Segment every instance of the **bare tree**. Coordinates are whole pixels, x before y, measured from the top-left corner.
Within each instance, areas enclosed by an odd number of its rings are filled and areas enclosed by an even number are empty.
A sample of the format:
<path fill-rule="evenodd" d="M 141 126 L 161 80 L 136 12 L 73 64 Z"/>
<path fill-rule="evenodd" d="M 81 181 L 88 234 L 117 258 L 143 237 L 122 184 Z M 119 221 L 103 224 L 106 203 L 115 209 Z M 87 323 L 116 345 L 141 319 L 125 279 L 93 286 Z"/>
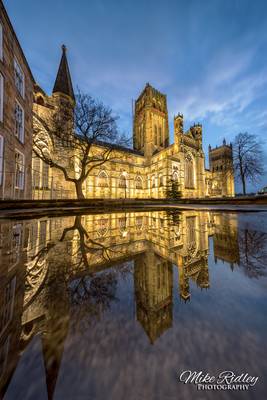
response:
<path fill-rule="evenodd" d="M 240 262 L 241 267 L 244 268 L 245 272 L 249 277 L 254 278 L 258 278 L 262 276 L 266 276 L 267 270 L 266 266 L 267 252 L 267 233 L 260 231 L 251 230 L 247 224 L 244 229 L 240 230 L 239 235 Z"/>
<path fill-rule="evenodd" d="M 126 146 L 129 142 L 125 135 L 119 134 L 116 123 L 117 117 L 113 117 L 112 110 L 93 98 L 89 95 L 78 92 L 74 109 L 69 101 L 61 102 L 60 106 L 56 112 L 47 117 L 40 117 L 35 115 L 33 147 L 35 154 L 51 167 L 55 168 L 63 173 L 65 180 L 74 184 L 76 189 L 77 198 L 84 199 L 83 189 L 82 191 L 83 184 L 93 170 L 98 168 L 106 162 L 119 157 L 120 146 Z M 47 132 L 56 150 L 54 152 L 48 151 L 48 146 L 44 146 L 44 132 Z"/>
<path fill-rule="evenodd" d="M 239 133 L 235 138 L 233 149 L 234 168 L 236 173 L 236 177 L 240 180 L 242 184 L 243 194 L 246 195 L 246 186 L 247 180 L 252 181 L 252 182 L 258 179 L 264 173 L 263 160 L 263 151 L 262 144 L 255 135 L 246 132 L 244 133 Z"/>

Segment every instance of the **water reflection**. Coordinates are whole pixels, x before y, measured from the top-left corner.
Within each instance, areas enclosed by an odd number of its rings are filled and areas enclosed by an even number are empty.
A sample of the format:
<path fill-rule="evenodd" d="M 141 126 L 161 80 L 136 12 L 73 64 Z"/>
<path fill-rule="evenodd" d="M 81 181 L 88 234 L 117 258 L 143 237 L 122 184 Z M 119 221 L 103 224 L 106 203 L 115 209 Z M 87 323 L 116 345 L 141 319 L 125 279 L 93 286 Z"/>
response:
<path fill-rule="evenodd" d="M 82 321 L 84 330 L 89 329 L 106 314 L 113 304 L 119 301 L 117 294 L 119 286 L 133 274 L 134 315 L 151 344 L 155 344 L 162 335 L 173 326 L 173 302 L 179 297 L 182 302 L 190 301 L 192 285 L 205 290 L 211 287 L 208 257 L 212 252 L 215 263 L 222 261 L 233 270 L 237 268 L 243 270 L 248 278 L 258 278 L 266 275 L 267 232 L 251 229 L 249 222 L 239 226 L 238 215 L 231 214 L 192 211 L 167 213 L 163 212 L 139 212 L 47 218 L 25 221 L 0 221 L 1 288 L 0 331 L 0 382 L 2 394 L 6 391 L 21 356 L 36 335 L 40 334 L 48 398 L 53 398 L 64 351 L 64 343 L 72 325 L 74 330 Z M 178 286 L 179 292 L 173 290 L 174 285 Z"/>

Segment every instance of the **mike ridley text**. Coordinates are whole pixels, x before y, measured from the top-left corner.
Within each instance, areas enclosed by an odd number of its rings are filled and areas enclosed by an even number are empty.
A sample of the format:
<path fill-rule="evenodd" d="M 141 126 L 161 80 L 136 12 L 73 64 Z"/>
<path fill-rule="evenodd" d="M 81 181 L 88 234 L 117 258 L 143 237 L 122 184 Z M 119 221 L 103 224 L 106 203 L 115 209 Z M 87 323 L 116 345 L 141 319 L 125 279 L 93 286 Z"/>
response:
<path fill-rule="evenodd" d="M 232 371 L 222 371 L 216 376 L 207 372 L 186 370 L 179 375 L 179 380 L 185 384 L 192 383 L 196 385 L 198 390 L 247 390 L 258 382 L 258 377 L 249 375 L 249 373 L 245 373 L 237 374 Z"/>

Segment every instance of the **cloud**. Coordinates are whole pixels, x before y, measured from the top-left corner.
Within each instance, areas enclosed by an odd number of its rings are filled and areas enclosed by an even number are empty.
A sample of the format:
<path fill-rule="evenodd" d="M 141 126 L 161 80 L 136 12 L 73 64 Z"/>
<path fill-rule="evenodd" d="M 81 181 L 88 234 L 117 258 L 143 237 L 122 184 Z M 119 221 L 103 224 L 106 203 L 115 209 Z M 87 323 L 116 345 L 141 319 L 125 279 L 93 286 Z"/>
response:
<path fill-rule="evenodd" d="M 244 127 L 247 131 L 248 125 L 254 127 L 256 122 L 258 127 L 266 126 L 266 113 L 264 104 L 260 104 L 250 115 L 250 119 L 248 119 L 247 111 L 258 100 L 265 96 L 267 92 L 267 70 L 265 66 L 259 70 L 252 68 L 255 55 L 256 49 L 251 49 L 237 53 L 229 50 L 222 52 L 218 51 L 208 65 L 199 83 L 195 86 L 188 85 L 188 90 L 184 90 L 184 95 L 177 99 L 173 98 L 170 102 L 170 112 L 175 113 L 180 110 L 189 121 L 199 120 L 204 121 L 219 127 L 234 131 L 239 128 L 245 123 Z"/>

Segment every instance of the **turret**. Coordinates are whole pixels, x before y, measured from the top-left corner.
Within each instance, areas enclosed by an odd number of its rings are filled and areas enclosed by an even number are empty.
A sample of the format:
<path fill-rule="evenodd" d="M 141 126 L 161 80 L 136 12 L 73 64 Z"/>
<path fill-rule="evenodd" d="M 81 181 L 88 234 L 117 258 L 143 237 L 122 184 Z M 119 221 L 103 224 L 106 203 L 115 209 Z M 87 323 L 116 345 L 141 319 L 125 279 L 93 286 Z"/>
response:
<path fill-rule="evenodd" d="M 182 134 L 183 132 L 183 114 L 179 113 L 175 116 L 174 117 L 174 130 L 175 134 Z"/>
<path fill-rule="evenodd" d="M 209 166 L 210 170 L 213 174 L 213 176 L 216 180 L 217 184 L 217 193 L 214 193 L 218 196 L 220 194 L 223 196 L 234 196 L 234 180 L 233 157 L 233 152 L 231 143 L 227 144 L 225 138 L 222 145 L 214 148 L 209 147 Z"/>
<path fill-rule="evenodd" d="M 199 142 L 200 148 L 202 145 L 202 125 L 199 123 L 197 123 L 190 127 L 190 133 L 192 134 L 193 138 Z"/>
<path fill-rule="evenodd" d="M 175 116 L 174 117 L 174 141 L 179 147 L 181 136 L 183 133 L 183 114 L 179 113 Z"/>
<path fill-rule="evenodd" d="M 210 144 L 208 148 L 209 152 L 209 165 L 210 169 L 212 172 L 223 171 L 230 168 L 231 170 L 233 167 L 233 161 L 232 146 L 231 142 L 228 146 L 225 139 L 223 139 L 223 144 L 212 149 Z"/>

